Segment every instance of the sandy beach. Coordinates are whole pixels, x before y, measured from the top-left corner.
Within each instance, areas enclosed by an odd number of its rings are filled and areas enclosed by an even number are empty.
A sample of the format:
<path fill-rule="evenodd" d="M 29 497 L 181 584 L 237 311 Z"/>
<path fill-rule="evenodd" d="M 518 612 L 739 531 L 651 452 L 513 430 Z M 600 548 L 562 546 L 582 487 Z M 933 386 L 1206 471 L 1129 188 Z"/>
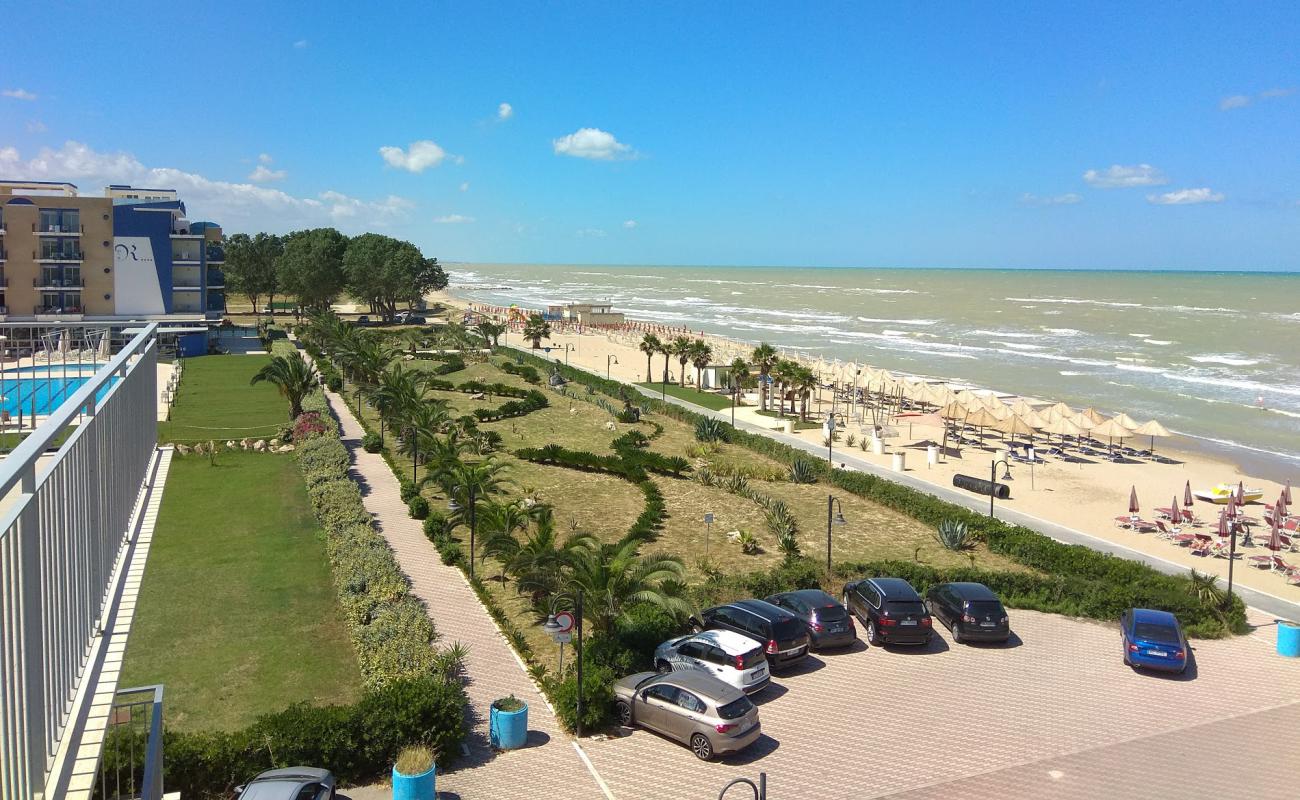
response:
<path fill-rule="evenodd" d="M 1248 474 L 1239 464 L 1180 445 L 1178 435 L 1156 441 L 1156 450 L 1168 458 L 1166 462 L 1113 463 L 1089 458 L 1088 463 L 1075 463 L 1048 456 L 1045 464 L 1011 464 L 1012 497 L 997 504 L 1178 564 L 1227 579 L 1228 559 L 1193 555 L 1189 548 L 1150 534 L 1117 527 L 1115 517 L 1128 515 L 1129 492 L 1136 490 L 1143 520 L 1155 522 L 1158 508 L 1167 507 L 1176 498 L 1181 502 L 1187 482 L 1195 492 L 1225 482 L 1263 490 L 1263 500 L 1245 506 L 1246 517 L 1253 520 L 1254 546 L 1239 546 L 1233 582 L 1293 602 L 1300 602 L 1300 586 L 1290 585 L 1282 573 L 1256 567 L 1249 557 L 1272 554 L 1264 545 L 1269 531 L 1263 520 L 1265 502 L 1272 503 L 1283 490 L 1283 484 Z M 835 452 L 849 451 L 847 436 L 855 437 L 852 456 L 889 468 L 895 452 L 904 452 L 907 474 L 938 486 L 951 486 L 953 476 L 959 473 L 987 478 L 1002 446 L 996 434 L 989 433 L 983 445 L 948 446 L 936 464 L 927 464 L 927 445 L 941 443 L 944 431 L 938 426 L 910 424 L 903 418 L 887 426 L 895 435 L 885 437 L 886 451 L 882 456 L 860 448 L 859 442 L 873 433 L 870 423 L 860 427 L 855 419 L 840 430 Z M 615 379 L 635 384 L 646 380 L 646 357 L 637 348 L 641 333 L 601 329 L 578 332 L 554 326 L 554 335 L 544 342 L 553 358 Z M 776 438 L 795 436 L 820 444 L 823 439 L 820 428 L 791 434 L 777 432 L 778 420 L 757 414 L 758 394 L 751 391 L 736 418 L 768 427 Z M 1193 509 L 1199 525 L 1182 525 L 1183 532 L 1216 535 L 1220 506 L 1197 500 Z M 727 363 L 736 355 L 748 355 L 751 346 L 696 332 L 693 337 L 707 339 L 715 350 L 715 363 Z M 472 304 L 443 292 L 428 299 L 454 307 L 467 308 Z M 503 338 L 505 343 L 527 347 L 516 326 Z M 1300 553 L 1283 551 L 1278 554 L 1289 564 L 1300 565 Z M 657 381 L 663 369 L 663 356 L 653 358 L 652 377 Z M 830 393 L 824 391 L 820 407 L 829 409 Z M 810 421 L 819 403 L 810 403 Z M 675 379 L 678 363 L 674 360 L 670 368 Z M 688 386 L 695 370 L 688 368 Z M 999 481 L 1006 470 L 998 466 Z"/>

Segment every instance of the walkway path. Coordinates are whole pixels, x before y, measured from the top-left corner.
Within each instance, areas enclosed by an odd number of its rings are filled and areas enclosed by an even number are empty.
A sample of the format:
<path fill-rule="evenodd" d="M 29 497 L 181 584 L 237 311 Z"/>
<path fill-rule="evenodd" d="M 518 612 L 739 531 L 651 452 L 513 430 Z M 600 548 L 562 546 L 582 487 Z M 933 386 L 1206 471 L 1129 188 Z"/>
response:
<path fill-rule="evenodd" d="M 565 734 L 519 660 L 459 570 L 442 564 L 432 544 L 424 537 L 420 522 L 410 518 L 401 500 L 398 482 L 381 455 L 365 452 L 359 444 L 364 432 L 345 401 L 335 393 L 327 393 L 330 407 L 342 426 L 342 439 L 352 458 L 352 477 L 360 485 L 366 507 L 394 551 L 401 568 L 410 579 L 412 593 L 423 601 L 444 643 L 461 642 L 470 649 L 466 670 L 473 725 L 467 744 L 469 753 L 457 760 L 452 770 L 437 777 L 440 797 L 507 797 L 527 795 L 556 800 L 599 800 L 606 796 L 584 764 L 585 756 L 571 738 Z M 512 693 L 529 704 L 529 746 L 517 751 L 494 754 L 488 743 L 488 719 L 490 702 Z M 347 793 L 355 798 L 387 795 L 373 788 Z"/>

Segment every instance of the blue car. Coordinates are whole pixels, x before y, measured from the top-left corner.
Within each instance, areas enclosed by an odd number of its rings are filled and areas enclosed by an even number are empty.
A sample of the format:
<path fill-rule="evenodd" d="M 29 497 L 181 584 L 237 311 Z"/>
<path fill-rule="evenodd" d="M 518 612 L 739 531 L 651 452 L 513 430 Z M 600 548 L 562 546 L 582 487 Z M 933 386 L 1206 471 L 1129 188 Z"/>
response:
<path fill-rule="evenodd" d="M 1130 609 L 1121 615 L 1121 624 L 1123 643 L 1123 660 L 1126 665 L 1154 670 L 1181 673 L 1186 669 L 1189 650 L 1186 639 L 1174 614 L 1163 611 L 1146 609 Z"/>

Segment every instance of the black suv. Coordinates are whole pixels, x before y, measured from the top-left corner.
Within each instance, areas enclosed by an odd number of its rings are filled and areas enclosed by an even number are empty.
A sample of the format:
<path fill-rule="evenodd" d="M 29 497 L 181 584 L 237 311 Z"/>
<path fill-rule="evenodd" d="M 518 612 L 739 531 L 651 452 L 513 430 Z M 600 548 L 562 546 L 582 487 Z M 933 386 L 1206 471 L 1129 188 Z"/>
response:
<path fill-rule="evenodd" d="M 865 625 L 867 640 L 871 645 L 892 644 L 927 644 L 933 635 L 932 620 L 920 596 L 906 580 L 898 578 L 876 577 L 847 583 L 844 592 L 844 606 Z"/>
<path fill-rule="evenodd" d="M 964 582 L 935 584 L 928 589 L 926 595 L 926 604 L 931 614 L 950 628 L 954 643 L 972 640 L 1006 642 L 1010 635 L 1008 616 L 999 599 L 989 588 L 980 583 Z"/>
<path fill-rule="evenodd" d="M 755 599 L 749 599 L 706 609 L 701 612 L 702 619 L 692 618 L 691 622 L 697 631 L 707 629 L 720 629 L 733 631 L 754 639 L 763 647 L 770 665 L 774 669 L 799 661 L 809 653 L 809 639 L 805 623 L 788 612 L 770 603 Z"/>

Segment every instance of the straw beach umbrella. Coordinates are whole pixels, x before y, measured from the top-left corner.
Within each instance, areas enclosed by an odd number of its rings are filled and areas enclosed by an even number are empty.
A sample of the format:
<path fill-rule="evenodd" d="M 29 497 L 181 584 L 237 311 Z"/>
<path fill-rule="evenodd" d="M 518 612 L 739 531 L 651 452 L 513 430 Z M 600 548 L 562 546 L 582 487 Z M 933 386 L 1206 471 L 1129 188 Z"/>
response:
<path fill-rule="evenodd" d="M 1108 439 L 1108 448 L 1113 446 L 1113 440 L 1118 438 L 1122 447 L 1123 439 L 1132 435 L 1132 431 L 1120 423 L 1117 418 L 1112 418 L 1097 425 L 1090 430 L 1090 434 L 1094 436 L 1106 436 Z"/>
<path fill-rule="evenodd" d="M 1135 430 L 1141 425 L 1126 414 L 1121 412 L 1121 413 L 1112 418 L 1130 430 Z"/>
<path fill-rule="evenodd" d="M 1092 421 L 1096 426 L 1106 421 L 1106 418 L 1102 413 L 1091 407 L 1083 409 L 1080 413 Z"/>
<path fill-rule="evenodd" d="M 1171 435 L 1169 431 L 1156 420 L 1153 419 L 1133 429 L 1134 435 L 1145 435 L 1151 437 L 1151 443 L 1150 450 L 1154 455 L 1154 438 L 1159 437 L 1167 437 Z"/>
<path fill-rule="evenodd" d="M 1089 431 L 1097 425 L 1097 422 L 1080 410 L 1066 419 L 1085 431 Z"/>
<path fill-rule="evenodd" d="M 1034 429 L 1044 429 L 1050 422 L 1032 409 L 1027 412 L 1017 413 L 1018 418 Z"/>
<path fill-rule="evenodd" d="M 1063 402 L 1057 402 L 1048 409 L 1049 416 L 1056 416 L 1063 417 L 1068 419 L 1074 416 L 1075 412 L 1072 408 Z"/>
<path fill-rule="evenodd" d="M 1060 435 L 1063 445 L 1066 436 L 1078 437 L 1083 435 L 1085 431 L 1070 420 L 1063 417 L 1059 417 L 1051 422 L 1042 430 L 1046 433 Z"/>

